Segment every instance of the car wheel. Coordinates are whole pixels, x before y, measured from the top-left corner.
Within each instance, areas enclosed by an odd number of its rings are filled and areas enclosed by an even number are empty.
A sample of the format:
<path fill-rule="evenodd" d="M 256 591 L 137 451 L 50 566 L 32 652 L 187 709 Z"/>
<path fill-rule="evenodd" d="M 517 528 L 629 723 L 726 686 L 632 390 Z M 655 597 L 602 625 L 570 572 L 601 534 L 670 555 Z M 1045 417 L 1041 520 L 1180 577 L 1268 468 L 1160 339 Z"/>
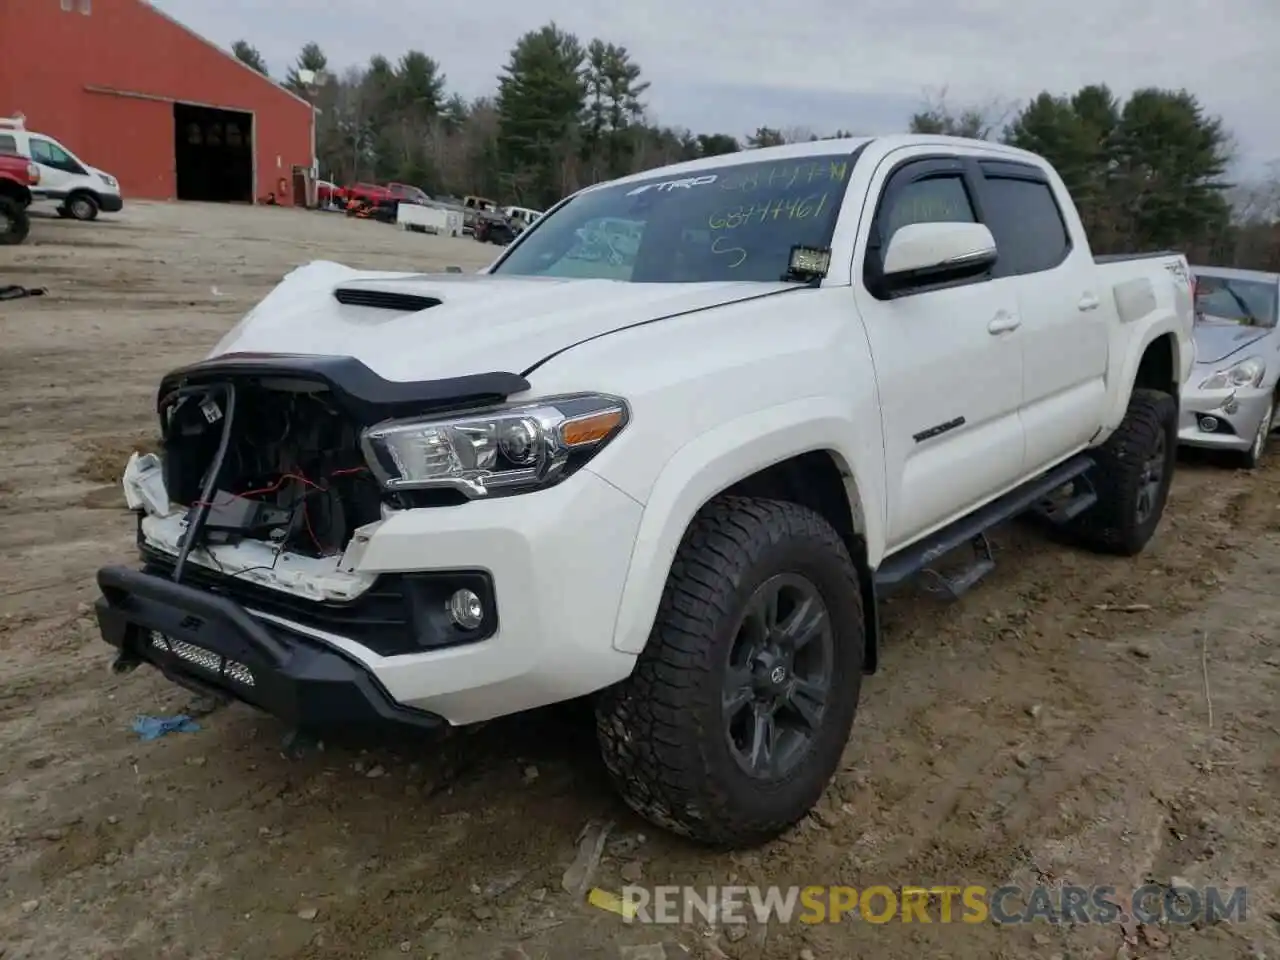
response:
<path fill-rule="evenodd" d="M 1124 420 L 1103 445 L 1091 452 L 1096 465 L 1087 475 L 1099 497 L 1097 503 L 1078 517 L 1068 528 L 1080 542 L 1100 552 L 1131 556 L 1141 552 L 1152 537 L 1162 517 L 1175 467 L 1178 406 L 1173 396 L 1157 390 L 1139 389 L 1133 392 Z"/>
<path fill-rule="evenodd" d="M 797 504 L 729 496 L 712 502 L 694 519 L 674 559 L 650 638 L 629 679 L 603 692 L 597 702 L 597 731 L 605 764 L 618 791 L 631 808 L 659 826 L 700 842 L 731 848 L 751 847 L 776 837 L 812 809 L 837 768 L 853 722 L 860 691 L 865 640 L 861 590 L 857 570 L 840 536 L 820 515 Z"/>
<path fill-rule="evenodd" d="M 71 195 L 67 200 L 65 205 L 71 218 L 82 221 L 93 221 L 98 215 L 98 205 L 91 195 L 81 193 Z"/>
<path fill-rule="evenodd" d="M 8 197 L 0 197 L 0 245 L 16 245 L 22 243 L 29 234 L 30 224 L 29 218 L 22 204 Z"/>
<path fill-rule="evenodd" d="M 1273 397 L 1269 402 L 1257 429 L 1250 448 L 1244 455 L 1243 459 L 1245 468 L 1250 470 L 1255 469 L 1261 464 L 1265 454 L 1275 415 L 1275 402 Z"/>

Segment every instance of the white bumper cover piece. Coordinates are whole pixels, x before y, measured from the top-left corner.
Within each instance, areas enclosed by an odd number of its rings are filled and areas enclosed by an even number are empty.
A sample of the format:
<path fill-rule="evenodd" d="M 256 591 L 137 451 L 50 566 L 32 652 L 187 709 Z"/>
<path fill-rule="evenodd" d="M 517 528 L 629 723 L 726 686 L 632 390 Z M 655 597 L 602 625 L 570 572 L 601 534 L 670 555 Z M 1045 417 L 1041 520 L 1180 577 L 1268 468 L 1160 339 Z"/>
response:
<path fill-rule="evenodd" d="M 636 656 L 615 650 L 611 642 L 643 506 L 586 468 L 562 484 L 542 491 L 451 506 L 396 511 L 357 532 L 362 542 L 341 558 L 320 559 L 284 554 L 272 569 L 245 573 L 247 580 L 314 599 L 338 599 L 368 586 L 378 574 L 479 569 L 492 576 L 498 615 L 497 633 L 477 643 L 418 653 L 382 657 L 353 640 L 246 607 L 250 613 L 338 649 L 364 666 L 396 702 L 435 714 L 454 724 L 473 723 L 589 694 L 628 676 Z M 246 540 L 240 544 L 193 551 L 188 562 L 231 573 L 259 565 L 270 546 Z M 176 513 L 144 518 L 143 533 L 150 545 L 172 554 L 182 518 Z"/>

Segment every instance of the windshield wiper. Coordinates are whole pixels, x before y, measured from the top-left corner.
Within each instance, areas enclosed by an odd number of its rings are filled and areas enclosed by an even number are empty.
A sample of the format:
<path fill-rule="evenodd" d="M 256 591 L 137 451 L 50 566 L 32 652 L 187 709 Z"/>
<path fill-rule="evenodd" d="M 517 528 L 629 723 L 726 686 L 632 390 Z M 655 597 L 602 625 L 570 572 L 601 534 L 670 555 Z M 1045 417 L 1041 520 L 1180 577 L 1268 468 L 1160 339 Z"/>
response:
<path fill-rule="evenodd" d="M 1252 312 L 1240 294 L 1233 289 L 1228 284 L 1223 288 L 1239 307 L 1243 315 L 1242 319 L 1250 326 L 1256 326 L 1260 325 L 1260 321 Z"/>

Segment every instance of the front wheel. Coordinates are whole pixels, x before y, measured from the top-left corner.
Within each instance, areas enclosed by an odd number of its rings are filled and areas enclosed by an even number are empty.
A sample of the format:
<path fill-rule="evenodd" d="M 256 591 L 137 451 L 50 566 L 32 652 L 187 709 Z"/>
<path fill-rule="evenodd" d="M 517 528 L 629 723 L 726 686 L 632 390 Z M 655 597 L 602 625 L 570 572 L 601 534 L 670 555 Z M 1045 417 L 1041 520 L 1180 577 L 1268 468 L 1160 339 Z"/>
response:
<path fill-rule="evenodd" d="M 1100 552 L 1126 556 L 1136 555 L 1144 549 L 1159 525 L 1168 496 L 1176 461 L 1178 406 L 1176 398 L 1165 392 L 1149 389 L 1135 389 L 1123 421 L 1103 445 L 1092 452 L 1096 465 L 1088 474 L 1098 496 L 1098 503 L 1075 519 L 1069 529 L 1083 544 Z"/>
<path fill-rule="evenodd" d="M 1243 456 L 1243 464 L 1246 469 L 1256 469 L 1263 461 L 1272 429 L 1275 414 L 1274 397 L 1269 402 L 1258 426 L 1250 448 Z"/>
<path fill-rule="evenodd" d="M 30 224 L 29 218 L 23 204 L 8 197 L 0 197 L 0 244 L 7 245 L 16 245 L 22 243 L 29 234 Z"/>
<path fill-rule="evenodd" d="M 99 208 L 97 203 L 92 196 L 82 193 L 77 193 L 69 197 L 64 205 L 70 217 L 80 221 L 91 221 L 97 218 Z"/>
<path fill-rule="evenodd" d="M 851 729 L 860 692 L 865 636 L 858 572 L 840 536 L 820 515 L 795 503 L 728 497 L 711 502 L 693 521 L 674 559 L 650 638 L 630 678 L 604 692 L 597 703 L 597 729 L 604 762 L 618 791 L 631 808 L 657 825 L 700 842 L 731 848 L 751 847 L 775 838 L 816 805 L 839 763 Z"/>

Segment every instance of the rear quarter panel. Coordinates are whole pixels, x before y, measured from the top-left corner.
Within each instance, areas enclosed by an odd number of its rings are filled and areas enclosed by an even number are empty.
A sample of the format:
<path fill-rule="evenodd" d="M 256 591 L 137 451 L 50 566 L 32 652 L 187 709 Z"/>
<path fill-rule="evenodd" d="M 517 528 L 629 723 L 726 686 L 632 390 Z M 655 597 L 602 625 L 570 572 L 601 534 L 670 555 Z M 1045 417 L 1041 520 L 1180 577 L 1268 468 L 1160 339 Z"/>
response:
<path fill-rule="evenodd" d="M 1194 317 L 1190 272 L 1185 258 L 1178 253 L 1164 256 L 1108 261 L 1097 264 L 1102 290 L 1109 292 L 1103 303 L 1116 315 L 1111 334 L 1108 370 L 1109 404 L 1100 441 L 1116 429 L 1124 418 L 1141 361 L 1148 347 L 1161 337 L 1172 337 L 1174 376 L 1179 387 L 1187 382 L 1194 359 L 1192 332 Z"/>

